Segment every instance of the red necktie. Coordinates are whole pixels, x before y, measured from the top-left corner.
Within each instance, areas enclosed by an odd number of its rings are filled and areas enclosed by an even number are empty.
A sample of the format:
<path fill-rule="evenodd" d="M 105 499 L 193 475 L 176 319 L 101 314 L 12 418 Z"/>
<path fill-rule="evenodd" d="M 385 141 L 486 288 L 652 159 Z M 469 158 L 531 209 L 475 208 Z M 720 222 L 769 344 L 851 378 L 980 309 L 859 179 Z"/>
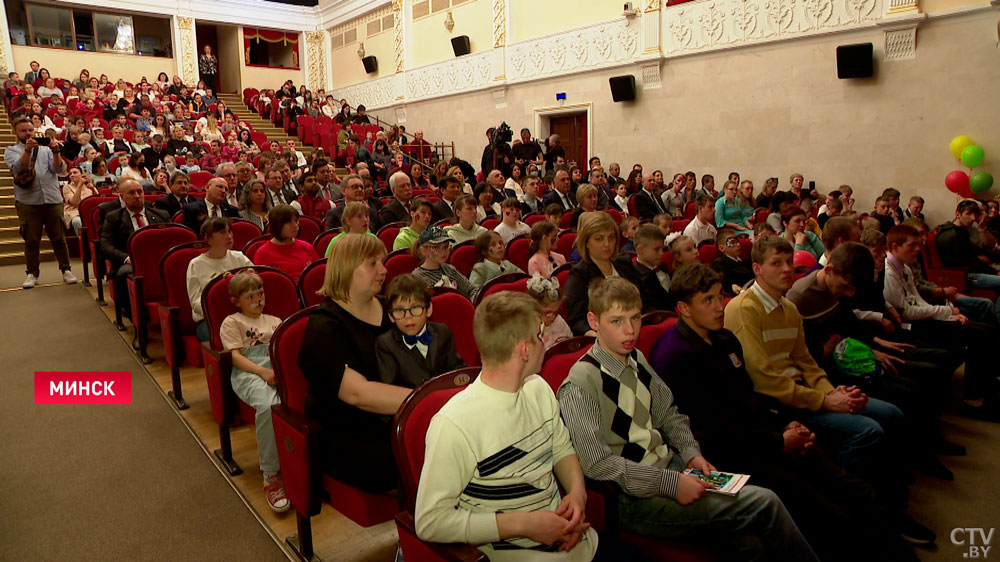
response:
<path fill-rule="evenodd" d="M 146 225 L 146 221 L 141 212 L 138 212 L 134 214 L 134 216 L 137 224 L 139 228 L 145 227 Z"/>

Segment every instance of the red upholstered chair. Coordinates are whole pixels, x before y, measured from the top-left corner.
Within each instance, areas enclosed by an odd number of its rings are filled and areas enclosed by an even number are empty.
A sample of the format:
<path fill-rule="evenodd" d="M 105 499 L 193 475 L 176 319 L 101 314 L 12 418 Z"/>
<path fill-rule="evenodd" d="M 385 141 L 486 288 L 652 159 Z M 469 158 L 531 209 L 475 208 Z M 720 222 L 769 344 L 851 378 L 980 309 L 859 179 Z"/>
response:
<path fill-rule="evenodd" d="M 446 324 L 449 328 L 454 338 L 456 350 L 465 361 L 468 366 L 481 365 L 479 352 L 474 339 L 472 326 L 475 309 L 471 302 L 463 295 L 455 293 L 445 293 L 432 297 L 433 313 L 431 319 L 435 322 Z"/>
<path fill-rule="evenodd" d="M 401 406 L 395 418 L 392 436 L 392 447 L 400 475 L 404 505 L 404 510 L 395 517 L 403 557 L 408 561 L 469 561 L 486 562 L 487 556 L 472 545 L 432 543 L 423 541 L 417 537 L 414 521 L 415 497 L 424 460 L 426 434 L 431 418 L 454 396 L 474 380 L 479 374 L 479 366 L 449 372 L 433 378 L 414 390 Z"/>
<path fill-rule="evenodd" d="M 770 210 L 766 208 L 759 208 L 755 210 L 753 217 L 753 223 L 756 225 L 765 222 L 770 213 Z"/>
<path fill-rule="evenodd" d="M 740 237 L 740 255 L 741 259 L 749 261 L 751 258 L 751 254 L 753 243 L 749 237 Z"/>
<path fill-rule="evenodd" d="M 564 230 L 571 228 L 572 216 L 572 212 L 565 212 L 561 218 L 559 228 Z"/>
<path fill-rule="evenodd" d="M 672 221 L 671 232 L 682 232 L 687 226 L 690 223 L 691 219 L 676 219 Z"/>
<path fill-rule="evenodd" d="M 245 248 L 250 241 L 263 235 L 264 234 L 257 225 L 249 221 L 242 219 L 235 218 L 230 220 L 234 239 L 233 248 Z"/>
<path fill-rule="evenodd" d="M 190 366 L 202 367 L 201 346 L 195 335 L 195 325 L 186 286 L 186 271 L 191 260 L 208 250 L 207 244 L 201 241 L 181 244 L 172 248 L 161 258 L 159 266 L 160 279 L 163 285 L 164 295 L 163 301 L 158 306 L 158 313 L 164 344 L 166 362 L 170 366 L 172 390 L 167 393 L 180 411 L 188 407 L 183 397 L 180 379 L 180 364 L 186 361 Z"/>
<path fill-rule="evenodd" d="M 333 238 L 340 234 L 341 230 L 340 228 L 334 228 L 322 232 L 314 239 L 313 244 L 315 250 L 320 257 L 325 257 L 329 245 Z"/>
<path fill-rule="evenodd" d="M 300 301 L 307 307 L 320 304 L 324 300 L 324 296 L 318 294 L 324 283 L 327 260 L 322 258 L 307 266 L 301 273 L 297 283 L 298 287 Z"/>
<path fill-rule="evenodd" d="M 595 340 L 594 336 L 578 336 L 559 342 L 546 351 L 542 367 L 539 374 L 550 386 L 555 393 L 568 375 L 570 369 L 591 347 Z"/>
<path fill-rule="evenodd" d="M 296 131 L 297 137 L 300 141 L 304 142 L 307 136 L 312 137 L 315 123 L 314 119 L 308 115 L 300 115 L 297 120 L 297 127 Z"/>
<path fill-rule="evenodd" d="M 676 324 L 677 320 L 677 314 L 667 311 L 653 311 L 642 316 L 642 323 L 636 347 L 645 355 L 648 361 L 651 352 L 656 343 L 664 332 Z"/>
<path fill-rule="evenodd" d="M 202 356 L 204 361 L 212 413 L 218 424 L 221 448 L 213 452 L 231 476 L 243 472 L 233 459 L 229 429 L 237 420 L 237 416 L 248 423 L 254 423 L 255 411 L 237 398 L 232 389 L 230 379 L 232 367 L 231 353 L 223 350 L 220 335 L 221 324 L 227 316 L 239 310 L 231 302 L 228 290 L 230 275 L 217 275 L 204 288 L 201 299 L 203 312 L 212 340 L 202 343 Z M 265 304 L 264 312 L 284 320 L 302 308 L 294 280 L 285 273 L 274 268 L 262 266 L 255 266 L 251 268 L 236 268 L 226 273 L 234 274 L 247 269 L 252 269 L 264 280 Z"/>
<path fill-rule="evenodd" d="M 408 249 L 402 249 L 397 251 L 390 253 L 385 262 L 386 274 L 383 284 L 383 290 L 388 287 L 393 278 L 399 275 L 411 272 L 418 267 L 419 263 L 417 259 L 410 253 Z"/>
<path fill-rule="evenodd" d="M 674 270 L 674 258 L 672 253 L 668 251 L 664 251 L 662 259 L 661 257 L 661 262 L 666 269 L 668 273 L 673 274 Z"/>
<path fill-rule="evenodd" d="M 474 304 L 477 308 L 484 298 L 492 294 L 505 291 L 527 292 L 527 281 L 531 278 L 524 273 L 509 273 L 500 275 L 485 283 L 477 294 Z"/>
<path fill-rule="evenodd" d="M 308 384 L 297 363 L 308 318 L 315 306 L 291 314 L 279 327 L 271 338 L 270 353 L 281 404 L 272 407 L 272 417 L 286 495 L 296 513 L 297 533 L 284 539 L 302 561 L 314 560 L 310 517 L 319 514 L 325 496 L 332 507 L 359 525 L 366 527 L 391 520 L 399 508 L 397 496 L 388 494 L 370 494 L 337 481 L 322 473 L 319 462 L 322 455 L 319 449 L 320 438 L 324 428 L 318 423 L 305 417 L 304 410 Z M 330 428 L 335 431 L 343 428 Z"/>
<path fill-rule="evenodd" d="M 474 266 L 477 261 L 477 252 L 474 245 L 474 241 L 470 240 L 457 244 L 452 248 L 448 263 L 453 266 L 466 277 L 469 277 Z"/>
<path fill-rule="evenodd" d="M 127 279 L 128 295 L 132 313 L 132 320 L 136 331 L 137 343 L 136 347 L 144 364 L 153 363 L 147 354 L 148 336 L 148 324 L 158 319 L 158 306 L 164 299 L 164 288 L 159 272 L 159 264 L 162 257 L 173 247 L 183 243 L 196 241 L 197 237 L 191 230 L 173 223 L 159 223 L 148 225 L 137 230 L 129 238 L 127 247 L 133 271 Z"/>
<path fill-rule="evenodd" d="M 99 243 L 100 232 L 97 228 L 95 208 L 102 203 L 115 200 L 115 197 L 92 196 L 81 201 L 78 209 L 82 224 L 78 234 L 79 251 L 83 267 L 85 285 L 90 285 L 88 263 L 92 261 L 94 255 L 91 251 L 91 247 L 95 242 Z M 102 280 L 97 279 L 99 286 Z"/>
<path fill-rule="evenodd" d="M 575 264 L 575 262 L 569 262 L 553 270 L 551 277 L 555 277 L 559 282 L 560 288 L 564 288 L 569 275 L 570 271 Z"/>
<path fill-rule="evenodd" d="M 321 233 L 323 229 L 319 221 L 311 217 L 299 216 L 299 222 L 300 230 L 297 239 L 311 243 L 315 240 L 317 236 Z"/>
<path fill-rule="evenodd" d="M 393 243 L 400 229 L 408 224 L 407 222 L 397 222 L 385 225 L 380 228 L 376 234 L 378 238 L 382 241 L 386 248 L 387 252 L 393 252 Z"/>
<path fill-rule="evenodd" d="M 721 255 L 721 253 L 713 240 L 710 244 L 706 244 L 699 247 L 700 258 L 703 263 L 711 267 L 715 259 Z"/>
<path fill-rule="evenodd" d="M 215 177 L 212 173 L 205 171 L 196 171 L 190 173 L 189 176 L 191 183 L 192 189 L 204 189 L 208 182 Z"/>
<path fill-rule="evenodd" d="M 795 281 L 805 276 L 817 262 L 815 256 L 806 250 L 795 250 L 793 258 L 793 263 L 795 267 Z"/>
<path fill-rule="evenodd" d="M 572 231 L 564 231 L 559 234 L 557 244 L 557 252 L 561 254 L 569 261 L 571 260 L 571 256 L 573 252 L 577 237 L 577 233 Z"/>
<path fill-rule="evenodd" d="M 697 205 L 695 201 L 690 201 L 685 205 L 683 214 L 684 218 L 688 219 L 692 219 L 696 216 L 697 212 Z"/>
<path fill-rule="evenodd" d="M 635 203 L 635 193 L 628 196 L 627 204 L 629 215 L 634 217 L 638 217 L 637 209 Z"/>
<path fill-rule="evenodd" d="M 545 215 L 541 212 L 533 212 L 535 213 L 530 213 L 522 217 L 522 222 L 524 222 L 530 227 L 537 223 L 545 220 Z"/>
<path fill-rule="evenodd" d="M 610 208 L 605 210 L 606 214 L 607 213 L 615 220 L 616 224 L 620 224 L 624 217 L 622 213 L 615 209 Z"/>
<path fill-rule="evenodd" d="M 528 272 L 528 263 L 531 257 L 531 253 L 530 249 L 531 241 L 526 235 L 522 235 L 511 240 L 507 245 L 505 251 L 505 258 L 524 272 Z"/>
<path fill-rule="evenodd" d="M 996 292 L 991 290 L 974 288 L 967 291 L 966 280 L 967 268 L 944 266 L 940 256 L 936 242 L 938 232 L 930 232 L 927 236 L 926 250 L 922 254 L 925 267 L 925 272 L 927 280 L 935 283 L 940 286 L 954 287 L 959 291 L 970 296 L 986 298 L 992 301 L 997 298 Z"/>
<path fill-rule="evenodd" d="M 494 218 L 484 218 L 479 224 L 483 227 L 488 230 L 495 230 L 496 226 L 500 224 L 500 219 Z"/>
<path fill-rule="evenodd" d="M 242 247 L 242 253 L 253 262 L 256 254 L 259 249 L 273 237 L 269 234 L 263 234 L 252 239 Z"/>
<path fill-rule="evenodd" d="M 257 146 L 264 150 L 264 149 L 268 143 L 268 138 L 265 132 L 259 131 L 252 131 L 251 134 L 251 138 Z"/>

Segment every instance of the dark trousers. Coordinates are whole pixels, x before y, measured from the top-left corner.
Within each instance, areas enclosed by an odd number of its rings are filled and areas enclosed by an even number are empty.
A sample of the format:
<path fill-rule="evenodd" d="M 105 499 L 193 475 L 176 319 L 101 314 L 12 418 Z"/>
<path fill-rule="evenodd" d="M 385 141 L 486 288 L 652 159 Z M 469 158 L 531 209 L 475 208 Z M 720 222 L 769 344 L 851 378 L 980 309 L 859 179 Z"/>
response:
<path fill-rule="evenodd" d="M 206 87 L 212 89 L 214 95 L 218 93 L 217 82 L 217 74 L 209 74 L 201 73 L 201 79 L 206 83 Z"/>
<path fill-rule="evenodd" d="M 120 310 L 125 318 L 135 321 L 136 319 L 132 314 L 127 282 L 127 277 L 133 273 L 133 269 L 131 264 L 122 264 L 115 272 L 112 280 L 114 284 L 114 294 L 113 296 L 116 309 Z"/>
<path fill-rule="evenodd" d="M 935 342 L 936 347 L 951 350 L 957 350 L 965 360 L 965 375 L 963 381 L 965 400 L 987 399 L 996 400 L 998 389 L 996 374 L 996 367 L 1000 362 L 1000 334 L 988 323 L 970 321 L 965 326 L 956 322 L 933 320 L 922 320 L 913 323 L 913 335 L 925 341 Z"/>
<path fill-rule="evenodd" d="M 15 201 L 15 206 L 19 221 L 19 232 L 25 244 L 26 273 L 39 277 L 39 255 L 43 226 L 51 243 L 61 271 L 66 271 L 71 269 L 65 237 L 62 203 L 35 205 L 30 205 Z"/>

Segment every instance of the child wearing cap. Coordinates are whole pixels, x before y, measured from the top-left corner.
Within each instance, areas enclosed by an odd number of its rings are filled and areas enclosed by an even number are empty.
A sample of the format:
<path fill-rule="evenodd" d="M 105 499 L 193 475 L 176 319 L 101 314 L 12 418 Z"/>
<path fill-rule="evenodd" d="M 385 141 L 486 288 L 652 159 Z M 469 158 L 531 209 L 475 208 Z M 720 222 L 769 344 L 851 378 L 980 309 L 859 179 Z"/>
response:
<path fill-rule="evenodd" d="M 466 366 L 464 361 L 457 353 L 452 335 L 447 325 L 428 321 L 433 311 L 431 300 L 432 291 L 420 277 L 412 274 L 404 274 L 394 278 L 388 287 L 387 296 L 389 313 L 395 327 L 381 334 L 376 341 L 376 357 L 380 379 L 387 384 L 414 388 L 433 377 Z"/>
<path fill-rule="evenodd" d="M 431 287 L 442 286 L 456 289 L 472 301 L 480 290 L 478 286 L 472 283 L 453 266 L 447 263 L 450 253 L 451 245 L 453 241 L 446 231 L 440 227 L 433 226 L 426 229 L 421 233 L 413 252 L 414 256 L 422 263 L 412 272 L 420 277 Z"/>

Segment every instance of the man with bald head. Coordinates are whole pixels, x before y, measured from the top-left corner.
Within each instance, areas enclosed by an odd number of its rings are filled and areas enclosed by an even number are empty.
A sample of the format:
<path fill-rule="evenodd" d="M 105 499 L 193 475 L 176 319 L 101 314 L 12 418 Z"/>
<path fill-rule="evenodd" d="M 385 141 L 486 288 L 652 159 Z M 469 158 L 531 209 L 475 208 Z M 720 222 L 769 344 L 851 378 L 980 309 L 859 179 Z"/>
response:
<path fill-rule="evenodd" d="M 544 207 L 554 203 L 560 205 L 566 211 L 570 211 L 578 206 L 575 196 L 570 189 L 571 187 L 569 173 L 565 170 L 559 170 L 554 174 L 552 185 L 553 189 L 549 190 L 545 195 L 543 199 Z"/>
<path fill-rule="evenodd" d="M 338 228 L 342 228 L 342 217 L 345 207 L 352 202 L 361 202 L 367 204 L 365 196 L 364 180 L 360 175 L 354 174 L 350 174 L 342 181 L 343 202 L 327 212 L 324 219 L 325 229 Z M 378 213 L 369 206 L 369 230 L 376 233 L 379 228 L 380 222 Z"/>
<path fill-rule="evenodd" d="M 390 176 L 389 181 L 390 188 L 393 194 L 394 198 L 381 209 L 379 216 L 379 224 L 386 225 L 397 222 L 408 222 L 410 218 L 409 205 L 413 192 L 410 178 L 405 172 L 399 171 Z"/>
<path fill-rule="evenodd" d="M 642 176 L 642 189 L 636 193 L 633 200 L 636 214 L 641 219 L 653 219 L 656 215 L 668 212 L 656 191 L 654 175 L 651 172 Z"/>
<path fill-rule="evenodd" d="M 493 169 L 487 176 L 486 180 L 490 187 L 493 193 L 493 201 L 499 201 L 501 202 L 510 197 L 516 197 L 516 194 L 512 192 L 509 193 L 504 190 L 505 182 L 505 177 L 500 169 Z"/>
<path fill-rule="evenodd" d="M 625 181 L 620 175 L 620 164 L 616 162 L 612 162 L 608 167 L 608 180 L 609 188 L 614 189 L 618 184 L 625 183 Z"/>
<path fill-rule="evenodd" d="M 405 153 L 412 158 L 416 159 L 422 163 L 429 163 L 431 157 L 432 149 L 431 144 L 424 139 L 424 135 L 422 130 L 417 130 L 414 135 L 414 139 L 403 148 Z"/>
<path fill-rule="evenodd" d="M 128 295 L 127 278 L 133 271 L 128 251 L 128 240 L 132 233 L 141 228 L 150 224 L 170 222 L 170 216 L 164 211 L 145 205 L 144 192 L 142 185 L 134 179 L 123 179 L 119 184 L 119 191 L 123 206 L 108 212 L 101 227 L 100 240 L 100 250 L 103 257 L 111 261 L 112 266 L 108 271 L 115 285 L 115 306 L 126 317 L 131 318 Z M 119 330 L 124 330 L 124 326 L 118 325 Z"/>
<path fill-rule="evenodd" d="M 557 158 L 561 157 L 565 160 L 565 149 L 560 144 L 560 137 L 556 134 L 551 134 L 548 140 L 548 147 L 544 156 L 546 171 L 551 171 L 555 169 Z"/>
<path fill-rule="evenodd" d="M 183 215 L 182 222 L 196 233 L 200 233 L 201 225 L 207 218 L 216 217 L 240 218 L 238 208 L 229 204 L 226 200 L 228 185 L 225 179 L 219 178 L 213 178 L 206 184 L 206 195 L 204 199 L 199 198 L 183 207 Z"/>

